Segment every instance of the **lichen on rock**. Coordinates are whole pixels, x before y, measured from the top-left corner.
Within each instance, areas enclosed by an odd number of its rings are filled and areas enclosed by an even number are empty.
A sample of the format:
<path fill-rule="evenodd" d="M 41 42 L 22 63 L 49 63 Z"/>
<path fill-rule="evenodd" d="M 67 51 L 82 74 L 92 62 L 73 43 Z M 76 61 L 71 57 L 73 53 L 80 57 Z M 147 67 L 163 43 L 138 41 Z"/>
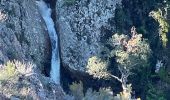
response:
<path fill-rule="evenodd" d="M 55 99 L 59 100 L 63 100 L 64 96 L 64 93 L 61 87 L 57 85 L 54 84 L 49 78 L 42 75 L 38 70 L 36 65 L 31 63 L 32 62 L 22 62 L 14 60 L 15 61 L 8 61 L 7 64 L 1 65 L 0 66 L 0 76 L 4 76 L 5 77 L 0 77 L 0 99 L 3 98 L 9 98 L 12 100 L 55 100 Z M 8 73 L 10 72 L 16 72 L 14 73 Z M 1 95 L 2 93 L 2 97 Z M 12 69 L 14 70 L 11 70 Z"/>
<path fill-rule="evenodd" d="M 0 5 L 0 64 L 3 63 L 7 62 L 9 60 L 18 59 L 16 60 L 25 61 L 32 61 L 38 65 L 40 67 L 44 67 L 44 65 L 50 58 L 50 43 L 48 34 L 46 30 L 45 29 L 45 24 L 42 19 L 39 13 L 38 8 L 34 0 L 1 0 Z"/>
<path fill-rule="evenodd" d="M 58 29 L 60 38 L 61 52 L 61 56 L 63 65 L 69 66 L 72 70 L 73 69 L 81 71 L 84 71 L 87 64 L 89 58 L 100 53 L 101 53 L 102 49 L 101 49 L 103 45 L 101 44 L 102 38 L 107 34 L 102 30 L 108 30 L 113 31 L 114 27 L 109 24 L 109 20 L 114 17 L 115 8 L 117 3 L 121 4 L 121 0 L 79 0 L 81 1 L 76 0 L 74 4 L 70 5 L 65 5 L 63 0 L 58 0 L 57 3 L 56 10 L 57 8 L 57 17 L 58 19 L 56 23 L 58 24 Z"/>

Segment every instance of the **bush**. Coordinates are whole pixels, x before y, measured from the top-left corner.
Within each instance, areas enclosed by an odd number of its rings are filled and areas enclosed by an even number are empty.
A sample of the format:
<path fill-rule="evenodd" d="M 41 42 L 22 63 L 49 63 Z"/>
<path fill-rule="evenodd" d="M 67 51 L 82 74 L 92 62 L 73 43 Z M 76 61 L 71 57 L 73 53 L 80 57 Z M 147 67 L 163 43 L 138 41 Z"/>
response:
<path fill-rule="evenodd" d="M 159 78 L 163 81 L 167 83 L 170 83 L 170 72 L 164 68 L 160 68 L 159 72 L 158 73 Z"/>
<path fill-rule="evenodd" d="M 158 89 L 157 89 L 152 85 L 150 83 L 149 88 L 148 92 L 147 90 L 147 95 L 146 99 L 149 100 L 168 100 L 164 98 L 166 97 L 165 96 L 162 90 Z"/>
<path fill-rule="evenodd" d="M 15 61 L 9 61 L 5 64 L 4 65 L 0 65 L 0 81 L 3 81 L 8 80 L 15 77 L 16 76 L 20 74 L 23 75 L 31 74 L 35 66 L 31 63 L 24 63 L 19 61 L 13 60 Z"/>
<path fill-rule="evenodd" d="M 99 92 L 94 91 L 90 88 L 91 89 L 88 89 L 85 95 L 84 100 L 113 100 L 113 95 L 110 89 L 105 89 L 103 88 L 98 91 Z"/>
<path fill-rule="evenodd" d="M 82 82 L 78 83 L 72 83 L 72 85 L 70 85 L 70 89 L 72 94 L 75 98 L 75 100 L 82 100 L 84 96 L 83 90 L 83 86 Z"/>
<path fill-rule="evenodd" d="M 90 88 L 84 93 L 83 92 L 83 86 L 82 82 L 78 83 L 73 83 L 70 87 L 71 92 L 75 100 L 136 100 L 140 100 L 140 98 L 136 99 L 133 99 L 129 98 L 131 99 L 127 98 L 132 94 L 124 94 L 123 92 L 119 92 L 121 93 L 116 95 L 117 96 L 114 96 L 112 90 L 111 92 L 110 88 L 100 88 L 99 91 L 95 91 Z M 128 85 L 129 92 L 130 90 L 131 92 L 132 87 L 131 89 L 131 85 Z"/>
<path fill-rule="evenodd" d="M 98 57 L 96 56 L 92 56 L 94 57 L 89 58 L 87 66 L 87 72 L 91 75 L 92 75 L 97 78 L 107 78 L 108 76 L 107 69 L 107 65 L 108 65 L 106 61 L 104 61 Z"/>
<path fill-rule="evenodd" d="M 8 61 L 10 62 L 8 62 L 4 65 L 0 65 L 1 68 L 0 73 L 0 81 L 7 80 L 12 77 L 16 76 L 17 74 L 17 73 L 14 62 Z"/>
<path fill-rule="evenodd" d="M 90 87 L 85 93 L 84 95 L 83 90 L 83 86 L 82 82 L 78 83 L 74 83 L 71 85 L 70 86 L 71 94 L 74 96 L 75 100 L 113 100 L 113 95 L 111 91 L 109 90 L 111 89 L 101 89 L 97 92 L 98 91 L 93 91 Z"/>

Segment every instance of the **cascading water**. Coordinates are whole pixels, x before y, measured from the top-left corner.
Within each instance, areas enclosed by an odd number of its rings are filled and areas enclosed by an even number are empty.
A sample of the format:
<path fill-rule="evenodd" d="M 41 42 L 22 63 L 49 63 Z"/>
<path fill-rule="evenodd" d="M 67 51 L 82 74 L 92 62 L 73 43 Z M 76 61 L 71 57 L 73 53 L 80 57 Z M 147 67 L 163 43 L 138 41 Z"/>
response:
<path fill-rule="evenodd" d="M 50 76 L 53 81 L 57 84 L 60 84 L 60 61 L 59 57 L 58 42 L 58 37 L 56 33 L 55 26 L 54 28 L 54 23 L 51 17 L 51 10 L 44 1 L 40 0 L 41 1 L 36 1 L 39 8 L 40 13 L 44 20 L 46 24 L 50 38 L 52 46 L 52 54 L 51 63 L 51 67 Z"/>

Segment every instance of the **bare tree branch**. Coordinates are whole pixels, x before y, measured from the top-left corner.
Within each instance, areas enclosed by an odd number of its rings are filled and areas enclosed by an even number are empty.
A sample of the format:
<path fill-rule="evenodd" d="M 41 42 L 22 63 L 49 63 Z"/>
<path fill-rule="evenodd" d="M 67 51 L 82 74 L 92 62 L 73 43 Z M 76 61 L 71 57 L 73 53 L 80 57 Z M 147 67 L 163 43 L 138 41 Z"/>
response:
<path fill-rule="evenodd" d="M 114 75 L 110 74 L 110 76 L 114 78 L 120 82 L 122 83 L 122 80 L 118 77 Z"/>

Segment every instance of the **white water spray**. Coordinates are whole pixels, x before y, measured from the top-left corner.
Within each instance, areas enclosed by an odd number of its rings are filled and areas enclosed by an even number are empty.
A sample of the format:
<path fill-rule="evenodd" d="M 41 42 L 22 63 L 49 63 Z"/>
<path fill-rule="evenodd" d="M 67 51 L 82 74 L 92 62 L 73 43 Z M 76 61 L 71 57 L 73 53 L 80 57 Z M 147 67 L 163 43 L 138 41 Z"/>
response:
<path fill-rule="evenodd" d="M 50 76 L 53 81 L 57 84 L 60 84 L 60 61 L 59 57 L 58 42 L 58 37 L 56 33 L 56 31 L 54 27 L 54 23 L 51 17 L 51 10 L 44 1 L 40 0 L 41 1 L 36 1 L 40 11 L 40 13 L 44 20 L 46 24 L 50 38 L 52 47 L 52 54 L 51 63 L 51 67 Z"/>

